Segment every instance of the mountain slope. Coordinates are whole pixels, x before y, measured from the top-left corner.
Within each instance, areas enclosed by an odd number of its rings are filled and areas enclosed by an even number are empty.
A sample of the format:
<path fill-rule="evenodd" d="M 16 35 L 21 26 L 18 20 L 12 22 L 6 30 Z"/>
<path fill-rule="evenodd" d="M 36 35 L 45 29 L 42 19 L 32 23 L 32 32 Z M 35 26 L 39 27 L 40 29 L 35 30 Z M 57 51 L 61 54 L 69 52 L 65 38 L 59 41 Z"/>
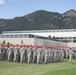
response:
<path fill-rule="evenodd" d="M 35 12 L 34 12 L 30 14 L 28 14 L 24 16 L 20 17 L 16 17 L 12 19 L 0 19 L 0 33 L 3 31 L 13 30 L 11 31 L 16 30 L 37 30 L 35 29 L 39 30 L 41 29 L 42 30 L 46 29 L 44 30 L 49 29 L 75 29 L 76 27 L 76 11 L 74 10 L 70 10 L 62 14 L 55 12 L 50 12 L 42 10 L 40 10 Z"/>

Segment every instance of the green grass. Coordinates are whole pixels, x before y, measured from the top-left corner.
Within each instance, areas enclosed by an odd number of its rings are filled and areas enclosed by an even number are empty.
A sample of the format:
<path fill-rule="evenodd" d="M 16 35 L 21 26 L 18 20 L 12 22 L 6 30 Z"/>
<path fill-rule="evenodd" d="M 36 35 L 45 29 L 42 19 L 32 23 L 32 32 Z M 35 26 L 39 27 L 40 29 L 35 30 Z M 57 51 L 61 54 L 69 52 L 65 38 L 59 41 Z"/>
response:
<path fill-rule="evenodd" d="M 24 64 L 19 63 L 15 63 L 11 62 L 12 63 L 6 62 L 0 62 L 0 75 L 76 75 L 76 60 L 73 60 L 72 64 L 67 61 L 69 60 L 64 60 L 64 62 L 55 63 L 45 64 L 40 65 L 34 64 L 28 64 L 24 63 Z"/>

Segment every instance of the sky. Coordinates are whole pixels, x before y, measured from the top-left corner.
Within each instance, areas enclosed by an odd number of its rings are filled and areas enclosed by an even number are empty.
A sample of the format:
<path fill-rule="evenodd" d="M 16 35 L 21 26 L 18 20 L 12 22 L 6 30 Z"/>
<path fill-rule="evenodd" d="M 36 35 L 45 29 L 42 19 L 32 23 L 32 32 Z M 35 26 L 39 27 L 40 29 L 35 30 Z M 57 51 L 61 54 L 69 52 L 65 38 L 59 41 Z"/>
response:
<path fill-rule="evenodd" d="M 13 19 L 11 18 L 23 16 L 36 11 L 39 10 L 44 10 L 52 12 L 56 12 L 63 13 L 71 9 L 72 9 L 76 10 L 76 0 L 0 0 L 0 18 L 9 19 Z"/>

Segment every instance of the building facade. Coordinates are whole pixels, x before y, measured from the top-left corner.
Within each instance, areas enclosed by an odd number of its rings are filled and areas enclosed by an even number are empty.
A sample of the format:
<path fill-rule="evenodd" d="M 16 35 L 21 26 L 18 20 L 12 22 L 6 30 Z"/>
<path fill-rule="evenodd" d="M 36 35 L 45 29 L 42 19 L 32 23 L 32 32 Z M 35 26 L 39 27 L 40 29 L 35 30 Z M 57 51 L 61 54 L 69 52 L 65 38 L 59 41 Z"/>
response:
<path fill-rule="evenodd" d="M 47 37 L 51 36 L 49 37 L 51 38 L 52 37 L 53 38 L 54 37 L 56 41 L 60 41 L 64 42 L 62 41 L 71 42 L 76 42 L 76 29 L 58 29 L 54 30 L 35 30 L 21 31 L 3 31 L 1 35 L 0 34 L 0 38 L 22 38 L 33 37 L 40 38 L 44 38 L 47 39 L 45 38 L 49 39 Z M 29 34 L 29 35 L 28 36 L 28 34 Z M 35 35 L 35 36 L 34 37 L 34 35 Z M 41 37 L 41 36 L 42 36 L 43 37 Z"/>

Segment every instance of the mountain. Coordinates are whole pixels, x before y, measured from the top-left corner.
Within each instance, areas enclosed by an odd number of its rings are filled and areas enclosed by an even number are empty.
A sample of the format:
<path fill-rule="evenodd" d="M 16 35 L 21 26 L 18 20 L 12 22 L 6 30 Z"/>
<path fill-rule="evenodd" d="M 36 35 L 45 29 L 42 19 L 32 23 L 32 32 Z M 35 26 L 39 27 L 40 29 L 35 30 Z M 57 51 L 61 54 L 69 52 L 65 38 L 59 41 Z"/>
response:
<path fill-rule="evenodd" d="M 62 14 L 61 14 L 57 12 L 51 12 L 43 10 L 39 10 L 35 12 L 31 13 L 21 17 L 16 17 L 12 19 L 0 19 L 0 33 L 3 31 L 11 31 L 26 30 L 40 30 L 55 29 L 76 29 L 76 11 L 72 9 L 68 11 Z"/>
<path fill-rule="evenodd" d="M 73 9 L 72 9 L 68 11 L 63 14 L 63 16 L 72 16 L 76 17 L 76 11 Z"/>

